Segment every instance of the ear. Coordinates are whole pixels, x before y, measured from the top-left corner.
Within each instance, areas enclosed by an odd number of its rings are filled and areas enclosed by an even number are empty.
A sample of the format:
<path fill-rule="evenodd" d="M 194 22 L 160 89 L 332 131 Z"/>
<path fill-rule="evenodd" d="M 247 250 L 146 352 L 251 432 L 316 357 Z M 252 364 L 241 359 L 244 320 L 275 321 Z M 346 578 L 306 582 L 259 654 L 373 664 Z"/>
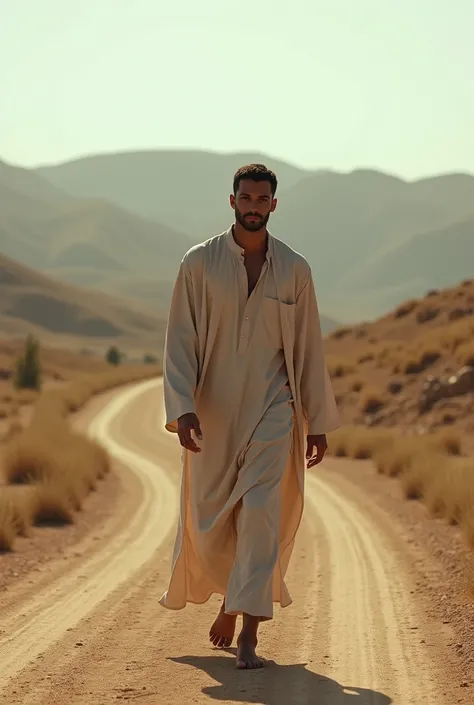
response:
<path fill-rule="evenodd" d="M 270 212 L 274 212 L 277 206 L 278 201 L 277 200 L 275 197 L 272 201 Z"/>
<path fill-rule="evenodd" d="M 235 209 L 235 205 L 236 201 L 235 195 L 232 193 L 229 198 L 230 205 L 232 209 Z"/>

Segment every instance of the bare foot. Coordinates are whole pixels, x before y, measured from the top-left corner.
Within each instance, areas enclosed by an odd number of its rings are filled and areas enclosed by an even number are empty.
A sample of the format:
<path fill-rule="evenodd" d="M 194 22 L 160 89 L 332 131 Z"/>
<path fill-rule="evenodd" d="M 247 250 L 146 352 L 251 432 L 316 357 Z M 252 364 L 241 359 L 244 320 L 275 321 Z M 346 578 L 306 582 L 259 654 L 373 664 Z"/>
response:
<path fill-rule="evenodd" d="M 223 603 L 219 613 L 209 632 L 209 637 L 212 644 L 218 648 L 227 648 L 231 646 L 234 636 L 236 624 L 236 615 L 229 615 L 225 613 L 225 603 Z"/>
<path fill-rule="evenodd" d="M 237 650 L 236 669 L 259 669 L 265 666 L 264 660 L 258 657 L 256 653 L 257 638 L 253 636 L 248 636 L 244 633 L 240 633 L 237 644 Z"/>

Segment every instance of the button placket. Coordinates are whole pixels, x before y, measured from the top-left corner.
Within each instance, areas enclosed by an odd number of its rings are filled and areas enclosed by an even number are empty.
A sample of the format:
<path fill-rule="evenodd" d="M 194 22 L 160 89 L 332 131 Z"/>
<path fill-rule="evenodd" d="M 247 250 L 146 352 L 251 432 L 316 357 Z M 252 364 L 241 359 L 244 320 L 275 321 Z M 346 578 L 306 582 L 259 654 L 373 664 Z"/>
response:
<path fill-rule="evenodd" d="M 240 262 L 240 273 L 241 301 L 244 303 L 243 318 L 241 322 L 240 327 L 238 346 L 238 352 L 241 353 L 246 349 L 248 341 L 248 331 L 246 330 L 249 318 L 248 313 L 248 279 L 242 255 Z"/>
<path fill-rule="evenodd" d="M 259 279 L 251 295 L 248 297 L 248 276 L 242 256 L 241 263 L 241 267 L 242 287 L 245 304 L 243 314 L 243 318 L 241 323 L 238 348 L 238 353 L 243 353 L 247 350 L 249 342 L 250 326 L 250 309 L 252 305 L 258 289 L 263 285 L 262 282 L 266 280 L 266 276 L 269 262 L 265 261 L 262 268 Z"/>

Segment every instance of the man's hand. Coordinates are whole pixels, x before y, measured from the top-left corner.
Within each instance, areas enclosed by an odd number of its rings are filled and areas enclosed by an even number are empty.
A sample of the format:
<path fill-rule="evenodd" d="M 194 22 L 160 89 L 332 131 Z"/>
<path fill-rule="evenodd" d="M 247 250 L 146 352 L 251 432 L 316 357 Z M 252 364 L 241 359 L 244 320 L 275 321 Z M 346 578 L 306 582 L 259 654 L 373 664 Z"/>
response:
<path fill-rule="evenodd" d="M 307 469 L 311 468 L 318 464 L 322 461 L 327 449 L 327 441 L 325 433 L 320 435 L 307 435 L 307 449 L 306 453 L 307 465 Z"/>
<path fill-rule="evenodd" d="M 194 430 L 196 437 L 200 440 L 202 440 L 202 435 L 198 418 L 195 413 L 189 413 L 182 416 L 178 419 L 178 435 L 181 445 L 192 452 L 197 453 L 201 452 L 201 450 L 192 438 L 191 431 Z"/>

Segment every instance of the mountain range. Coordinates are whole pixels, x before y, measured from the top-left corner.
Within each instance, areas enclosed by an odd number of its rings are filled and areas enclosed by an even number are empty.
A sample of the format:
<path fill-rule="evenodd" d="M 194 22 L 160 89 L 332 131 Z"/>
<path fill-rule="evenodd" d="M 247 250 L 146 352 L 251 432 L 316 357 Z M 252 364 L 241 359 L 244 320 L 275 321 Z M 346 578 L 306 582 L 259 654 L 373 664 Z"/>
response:
<path fill-rule="evenodd" d="M 35 172 L 66 193 L 83 198 L 102 198 L 135 214 L 177 231 L 194 243 L 223 231 L 233 219 L 228 200 L 234 171 L 244 163 L 262 162 L 274 170 L 279 180 L 277 208 L 270 222 L 270 231 L 306 256 L 313 269 L 319 299 L 324 312 L 346 321 L 379 316 L 406 298 L 420 296 L 429 288 L 453 285 L 471 274 L 474 260 L 474 176 L 467 174 L 447 174 L 411 181 L 377 171 L 360 169 L 347 173 L 324 170 L 311 172 L 261 154 L 223 154 L 201 151 L 164 150 L 160 151 L 95 155 L 56 165 L 42 166 Z"/>
<path fill-rule="evenodd" d="M 201 151 L 163 150 L 157 151 L 95 155 L 59 164 L 27 169 L 0 162 L 0 251 L 11 266 L 26 266 L 24 278 L 41 271 L 42 281 L 69 287 L 67 296 L 90 302 L 105 295 L 123 310 L 142 311 L 147 320 L 165 321 L 173 281 L 182 255 L 190 246 L 226 229 L 233 220 L 228 198 L 235 170 L 244 163 L 263 162 L 275 171 L 279 180 L 278 206 L 270 222 L 270 231 L 306 256 L 312 266 L 325 334 L 343 322 L 366 320 L 379 316 L 405 299 L 423 295 L 429 289 L 452 285 L 472 275 L 474 256 L 474 177 L 468 174 L 447 174 L 410 182 L 375 170 L 356 170 L 346 174 L 328 170 L 309 171 L 262 154 L 224 154 Z M 0 296 L 4 296 L 4 285 L 0 281 Z"/>

